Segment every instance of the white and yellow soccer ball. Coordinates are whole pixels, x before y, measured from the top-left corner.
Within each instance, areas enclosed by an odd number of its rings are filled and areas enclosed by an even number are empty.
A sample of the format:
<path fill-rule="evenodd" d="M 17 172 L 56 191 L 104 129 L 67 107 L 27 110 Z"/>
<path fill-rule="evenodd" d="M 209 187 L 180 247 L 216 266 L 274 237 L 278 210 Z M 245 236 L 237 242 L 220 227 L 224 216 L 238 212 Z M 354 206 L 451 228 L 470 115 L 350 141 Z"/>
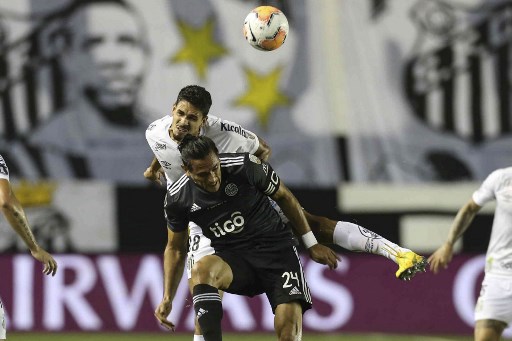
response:
<path fill-rule="evenodd" d="M 288 21 L 285 15 L 277 8 L 270 6 L 261 6 L 252 10 L 245 19 L 243 29 L 243 33 L 245 38 L 251 46 L 259 50 L 266 51 L 271 51 L 276 49 L 283 45 L 288 34 L 289 28 Z"/>

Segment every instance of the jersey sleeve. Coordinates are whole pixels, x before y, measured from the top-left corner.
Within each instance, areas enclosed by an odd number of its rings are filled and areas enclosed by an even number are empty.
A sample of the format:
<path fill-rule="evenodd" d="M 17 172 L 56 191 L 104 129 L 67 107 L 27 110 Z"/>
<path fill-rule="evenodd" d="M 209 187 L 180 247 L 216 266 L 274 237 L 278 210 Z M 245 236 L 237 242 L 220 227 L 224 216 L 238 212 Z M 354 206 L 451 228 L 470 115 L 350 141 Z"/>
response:
<path fill-rule="evenodd" d="M 215 142 L 221 153 L 246 153 L 255 154 L 259 147 L 259 140 L 256 134 L 244 128 L 237 123 L 230 121 L 221 119 L 213 115 L 209 115 L 207 128 L 204 133 Z"/>
<path fill-rule="evenodd" d="M 174 203 L 171 196 L 167 193 L 164 204 L 164 213 L 168 228 L 175 232 L 180 232 L 185 231 L 188 227 L 189 222 L 187 212 L 175 202 Z"/>
<path fill-rule="evenodd" d="M 495 190 L 499 182 L 500 177 L 501 173 L 500 170 L 496 170 L 489 175 L 484 181 L 481 185 L 480 188 L 473 193 L 472 198 L 477 205 L 482 206 L 488 202 L 495 199 Z"/>
<path fill-rule="evenodd" d="M 9 171 L 5 161 L 1 155 L 0 156 L 0 179 L 4 179 L 9 180 Z"/>
<path fill-rule="evenodd" d="M 267 196 L 271 196 L 277 192 L 279 188 L 280 184 L 280 179 L 277 174 L 267 162 L 262 161 L 258 158 L 251 154 L 247 154 L 245 162 L 246 168 L 246 172 L 249 182 L 261 191 Z"/>

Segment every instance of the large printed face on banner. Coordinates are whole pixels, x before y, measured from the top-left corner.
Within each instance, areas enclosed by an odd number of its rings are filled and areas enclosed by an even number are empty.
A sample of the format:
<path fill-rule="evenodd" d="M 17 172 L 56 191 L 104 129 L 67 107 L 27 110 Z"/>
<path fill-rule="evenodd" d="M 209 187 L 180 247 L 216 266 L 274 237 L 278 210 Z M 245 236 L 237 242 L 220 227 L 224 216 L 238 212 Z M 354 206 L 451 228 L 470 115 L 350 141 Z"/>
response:
<path fill-rule="evenodd" d="M 100 4 L 93 6 L 84 6 L 78 9 L 68 17 L 62 29 L 67 39 L 65 48 L 61 57 L 65 72 L 69 79 L 69 85 L 78 89 L 78 95 L 87 97 L 100 112 L 107 112 L 122 108 L 131 107 L 135 104 L 145 70 L 146 54 L 144 30 L 138 14 L 126 7 L 116 4 Z"/>
<path fill-rule="evenodd" d="M 0 76 L 0 98 L 3 122 L 0 126 L 0 150 L 13 166 L 13 176 L 52 178 L 91 178 L 126 183 L 145 183 L 142 173 L 151 160 L 152 153 L 144 138 L 145 129 L 150 122 L 168 114 L 180 89 L 187 85 L 198 84 L 204 86 L 212 93 L 213 103 L 211 114 L 237 123 L 268 141 L 273 151 L 272 163 L 290 185 L 335 185 L 339 178 L 339 164 L 336 143 L 332 133 L 337 121 L 327 110 L 329 92 L 323 91 L 327 73 L 324 60 L 329 46 L 317 41 L 328 30 L 321 15 L 307 15 L 315 5 L 310 0 L 285 0 L 275 3 L 286 15 L 290 24 L 290 33 L 283 47 L 273 52 L 260 52 L 249 47 L 241 33 L 245 16 L 261 2 L 232 0 L 219 1 L 177 0 L 154 0 L 150 1 L 120 0 L 87 1 L 59 0 L 38 1 L 25 0 L 16 2 L 6 1 L 1 8 L 18 15 L 0 15 L 1 35 L 10 46 L 0 54 L 0 62 L 6 61 L 7 72 Z"/>

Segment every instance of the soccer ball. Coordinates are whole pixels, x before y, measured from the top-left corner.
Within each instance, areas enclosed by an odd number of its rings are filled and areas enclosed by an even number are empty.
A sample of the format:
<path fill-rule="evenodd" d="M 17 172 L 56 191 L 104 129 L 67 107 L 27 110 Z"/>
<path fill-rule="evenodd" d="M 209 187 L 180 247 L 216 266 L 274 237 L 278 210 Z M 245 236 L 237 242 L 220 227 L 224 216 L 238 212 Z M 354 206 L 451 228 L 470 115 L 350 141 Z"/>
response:
<path fill-rule="evenodd" d="M 259 50 L 266 51 L 271 51 L 277 49 L 285 42 L 289 29 L 288 21 L 285 15 L 277 8 L 270 6 L 260 6 L 250 12 L 245 19 L 243 30 L 244 36 L 251 46 Z"/>

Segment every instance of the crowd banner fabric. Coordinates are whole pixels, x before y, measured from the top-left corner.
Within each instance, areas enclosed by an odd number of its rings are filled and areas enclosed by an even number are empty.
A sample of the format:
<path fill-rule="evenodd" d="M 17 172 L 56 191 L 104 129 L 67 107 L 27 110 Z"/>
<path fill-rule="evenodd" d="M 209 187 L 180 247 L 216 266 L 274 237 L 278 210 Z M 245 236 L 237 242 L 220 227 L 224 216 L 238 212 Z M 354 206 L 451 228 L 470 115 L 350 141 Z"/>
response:
<path fill-rule="evenodd" d="M 327 107 L 329 92 L 324 89 L 325 69 L 322 57 L 329 46 L 318 42 L 313 34 L 322 22 L 322 16 L 309 16 L 315 1 L 291 0 L 279 2 L 290 23 L 290 32 L 283 47 L 271 52 L 257 51 L 248 44 L 242 33 L 244 18 L 260 2 L 231 0 L 154 0 L 148 1 L 122 0 L 116 1 L 34 0 L 2 1 L 0 7 L 0 151 L 12 168 L 13 176 L 36 178 L 71 178 L 108 180 L 120 183 L 144 183 L 143 172 L 152 160 L 152 152 L 145 139 L 145 130 L 152 121 L 170 113 L 179 90 L 189 84 L 202 85 L 210 91 L 213 99 L 212 114 L 237 123 L 259 135 L 272 144 L 274 168 L 287 176 L 287 183 L 308 186 L 333 186 L 339 179 L 339 164 L 335 137 L 331 132 L 336 120 Z"/>

